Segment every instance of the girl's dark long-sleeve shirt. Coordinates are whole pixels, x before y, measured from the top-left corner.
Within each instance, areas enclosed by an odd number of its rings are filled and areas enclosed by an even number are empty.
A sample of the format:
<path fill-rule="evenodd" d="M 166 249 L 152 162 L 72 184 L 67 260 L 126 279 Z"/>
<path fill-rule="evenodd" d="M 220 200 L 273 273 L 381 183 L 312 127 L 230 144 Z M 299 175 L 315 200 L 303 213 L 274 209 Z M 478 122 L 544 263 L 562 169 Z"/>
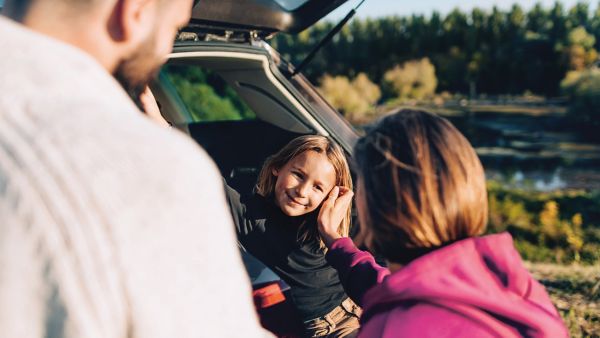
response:
<path fill-rule="evenodd" d="M 238 238 L 245 249 L 260 260 L 279 275 L 283 280 L 291 286 L 291 297 L 301 317 L 304 321 L 320 317 L 328 313 L 340 304 L 347 297 L 342 286 L 337 271 L 325 260 L 325 253 L 314 239 L 302 243 L 298 238 L 298 229 L 303 221 L 313 222 L 317 221 L 308 217 L 291 217 L 282 213 L 272 200 L 256 194 L 242 196 L 232 188 L 226 186 L 227 197 L 230 205 L 237 231 Z"/>

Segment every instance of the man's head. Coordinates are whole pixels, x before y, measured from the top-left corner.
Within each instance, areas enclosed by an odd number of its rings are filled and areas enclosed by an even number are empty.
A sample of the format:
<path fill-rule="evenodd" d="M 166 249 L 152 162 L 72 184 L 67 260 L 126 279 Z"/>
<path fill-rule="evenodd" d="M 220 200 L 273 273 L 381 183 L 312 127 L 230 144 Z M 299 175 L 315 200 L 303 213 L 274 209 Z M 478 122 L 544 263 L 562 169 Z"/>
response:
<path fill-rule="evenodd" d="M 121 82 L 125 89 L 135 95 L 139 94 L 163 63 L 172 46 L 173 40 L 179 28 L 185 26 L 189 20 L 192 7 L 192 0 L 5 0 L 4 14 L 43 34 L 53 37 L 80 48 L 91 55 Z"/>

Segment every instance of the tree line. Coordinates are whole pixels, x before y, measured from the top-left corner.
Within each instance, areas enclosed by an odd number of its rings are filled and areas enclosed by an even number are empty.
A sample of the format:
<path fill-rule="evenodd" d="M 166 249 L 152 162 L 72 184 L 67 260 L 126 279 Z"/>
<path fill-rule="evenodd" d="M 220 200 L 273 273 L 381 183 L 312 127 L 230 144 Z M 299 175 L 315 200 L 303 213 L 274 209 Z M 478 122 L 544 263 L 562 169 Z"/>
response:
<path fill-rule="evenodd" d="M 355 78 L 362 72 L 374 83 L 384 84 L 386 72 L 412 60 L 427 58 L 434 66 L 437 79 L 437 92 L 447 91 L 452 93 L 477 94 L 522 94 L 526 92 L 547 96 L 561 95 L 560 84 L 569 71 L 582 71 L 595 66 L 600 46 L 600 10 L 591 13 L 588 3 L 579 3 L 568 10 L 558 1 L 550 9 L 538 4 L 527 12 L 517 4 L 505 12 L 495 7 L 490 11 L 475 8 L 469 14 L 456 9 L 444 16 L 437 12 L 430 15 L 394 16 L 375 19 L 355 19 L 341 30 L 331 43 L 324 47 L 303 72 L 312 82 L 320 84 L 325 74 Z M 324 21 L 295 36 L 278 34 L 272 42 L 282 55 L 295 64 L 299 64 L 310 51 L 336 24 Z"/>

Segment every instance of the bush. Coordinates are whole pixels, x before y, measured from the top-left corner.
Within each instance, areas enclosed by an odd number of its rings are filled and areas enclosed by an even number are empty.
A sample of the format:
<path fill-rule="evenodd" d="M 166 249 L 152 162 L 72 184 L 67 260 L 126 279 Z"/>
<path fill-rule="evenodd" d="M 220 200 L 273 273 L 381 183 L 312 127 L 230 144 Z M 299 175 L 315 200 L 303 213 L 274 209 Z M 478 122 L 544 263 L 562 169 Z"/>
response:
<path fill-rule="evenodd" d="M 381 97 L 381 91 L 379 87 L 371 81 L 365 73 L 360 73 L 352 80 L 352 86 L 363 99 L 371 106 L 377 102 Z"/>
<path fill-rule="evenodd" d="M 321 79 L 321 85 L 319 89 L 322 94 L 329 102 L 333 106 L 341 112 L 351 121 L 355 121 L 364 119 L 365 115 L 370 111 L 381 96 L 381 92 L 378 86 L 369 80 L 366 74 L 360 72 L 351 82 L 346 76 L 331 76 L 327 74 Z"/>
<path fill-rule="evenodd" d="M 596 40 L 593 34 L 588 33 L 584 27 L 580 26 L 571 30 L 568 35 L 567 42 L 567 46 L 564 51 L 568 60 L 570 70 L 580 71 L 593 64 L 596 60 L 598 56 L 597 52 L 594 48 Z"/>
<path fill-rule="evenodd" d="M 521 255 L 524 260 L 535 262 L 556 262 L 557 255 L 561 257 L 562 251 L 558 250 L 552 250 L 546 247 L 534 244 L 528 241 L 517 238 L 516 237 L 514 243 L 516 249 Z"/>
<path fill-rule="evenodd" d="M 588 70 L 567 72 L 566 78 L 561 81 L 561 90 L 569 97 L 570 101 L 569 114 L 575 124 L 580 128 L 584 135 L 594 140 L 600 141 L 600 133 L 597 132 L 600 127 L 600 69 L 590 69 Z"/>
<path fill-rule="evenodd" d="M 489 198 L 489 223 L 488 232 L 493 233 L 504 231 L 510 232 L 515 240 L 515 246 L 525 260 L 561 263 L 581 262 L 588 264 L 600 263 L 600 218 L 597 211 L 600 207 L 600 196 L 596 193 L 577 191 L 558 191 L 550 193 L 534 192 L 506 189 L 496 182 L 490 180 L 488 184 Z"/>
<path fill-rule="evenodd" d="M 390 89 L 395 97 L 399 99 L 415 99 L 420 100 L 425 98 L 432 97 L 437 86 L 437 79 L 435 73 L 435 68 L 428 58 L 409 61 L 401 65 L 397 65 L 393 68 L 384 73 L 384 82 Z"/>

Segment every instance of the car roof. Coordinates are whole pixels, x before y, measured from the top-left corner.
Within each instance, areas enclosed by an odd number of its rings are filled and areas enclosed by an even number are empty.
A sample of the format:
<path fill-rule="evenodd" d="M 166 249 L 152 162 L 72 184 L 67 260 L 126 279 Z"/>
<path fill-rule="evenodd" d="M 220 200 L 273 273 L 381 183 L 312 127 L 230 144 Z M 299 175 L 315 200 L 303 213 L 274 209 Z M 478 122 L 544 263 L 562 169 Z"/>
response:
<path fill-rule="evenodd" d="M 307 28 L 347 1 L 348 0 L 200 0 L 193 8 L 190 26 L 205 26 L 211 28 L 221 28 L 235 30 L 255 31 L 265 35 L 277 32 L 296 33 L 300 32 Z"/>
<path fill-rule="evenodd" d="M 196 28 L 202 28 L 244 31 L 254 31 L 263 36 L 269 35 L 276 32 L 299 33 L 349 0 L 196 0 L 193 9 L 190 26 Z M 0 0 L 0 13 L 3 8 L 4 0 Z"/>

